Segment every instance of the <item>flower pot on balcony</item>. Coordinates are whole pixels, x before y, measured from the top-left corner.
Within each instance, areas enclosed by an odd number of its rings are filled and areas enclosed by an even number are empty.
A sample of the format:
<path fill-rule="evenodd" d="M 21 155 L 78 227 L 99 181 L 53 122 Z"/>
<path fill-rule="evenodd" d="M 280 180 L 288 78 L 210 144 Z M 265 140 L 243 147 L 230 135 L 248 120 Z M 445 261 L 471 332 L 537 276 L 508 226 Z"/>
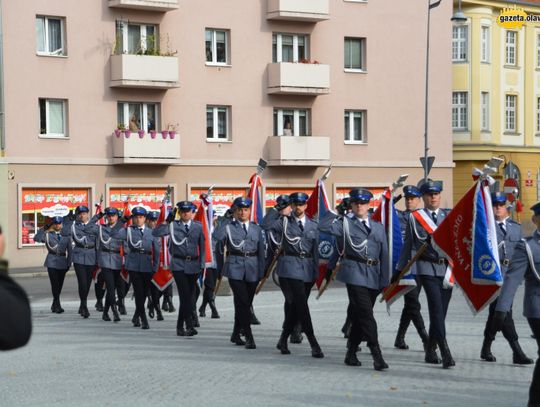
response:
<path fill-rule="evenodd" d="M 175 132 L 177 131 L 169 131 L 169 135 L 170 139 L 174 139 L 175 138 L 177 133 Z"/>
<path fill-rule="evenodd" d="M 114 133 L 116 137 L 120 137 L 122 130 L 117 128 L 117 129 L 114 130 Z"/>
<path fill-rule="evenodd" d="M 151 139 L 155 139 L 157 134 L 158 133 L 154 130 L 150 130 L 150 133 L 149 131 Z"/>
<path fill-rule="evenodd" d="M 129 138 L 131 135 L 131 131 L 129 130 L 124 130 L 124 132 L 125 138 Z"/>
<path fill-rule="evenodd" d="M 169 133 L 168 131 L 162 131 L 161 134 L 163 139 L 166 139 Z"/>
<path fill-rule="evenodd" d="M 143 139 L 141 138 L 143 138 L 145 134 L 144 130 L 139 130 L 138 132 L 139 138 Z"/>

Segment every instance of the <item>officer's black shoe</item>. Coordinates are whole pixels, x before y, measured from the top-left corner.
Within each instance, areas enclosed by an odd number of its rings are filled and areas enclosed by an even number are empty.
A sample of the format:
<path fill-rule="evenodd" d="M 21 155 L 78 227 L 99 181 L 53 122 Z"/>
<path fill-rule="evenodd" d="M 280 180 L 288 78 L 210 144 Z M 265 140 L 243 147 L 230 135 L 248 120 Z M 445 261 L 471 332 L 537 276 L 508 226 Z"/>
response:
<path fill-rule="evenodd" d="M 202 317 L 206 317 L 206 307 L 208 302 L 207 301 L 204 297 L 201 305 L 198 310 L 199 312 L 199 316 Z"/>
<path fill-rule="evenodd" d="M 154 310 L 153 304 L 151 303 L 149 303 L 147 309 L 148 307 L 148 317 L 152 319 L 153 319 L 155 315 Z"/>
<path fill-rule="evenodd" d="M 446 340 L 447 339 L 443 339 L 437 341 L 441 354 L 442 362 L 442 367 L 445 369 L 455 366 L 455 362 L 452 356 Z"/>
<path fill-rule="evenodd" d="M 397 334 L 395 340 L 394 347 L 398 349 L 404 350 L 408 350 L 409 348 L 405 341 L 405 335 L 407 328 L 404 324 L 400 323 Z"/>
<path fill-rule="evenodd" d="M 101 312 L 103 312 L 104 308 L 102 299 L 98 299 L 96 302 L 95 307 L 96 311 Z"/>
<path fill-rule="evenodd" d="M 82 306 L 81 304 L 78 310 L 78 314 L 82 316 Z"/>
<path fill-rule="evenodd" d="M 374 370 L 381 371 L 390 367 L 387 364 L 384 360 L 379 345 L 372 345 L 370 346 L 368 345 L 370 349 L 373 359 Z"/>
<path fill-rule="evenodd" d="M 358 359 L 356 353 L 356 347 L 352 347 L 347 350 L 347 352 L 344 361 L 345 364 L 349 366 L 361 366 L 361 362 Z"/>
<path fill-rule="evenodd" d="M 113 315 L 113 318 L 114 322 L 118 322 L 121 321 L 120 316 L 119 318 L 118 310 L 116 305 L 112 305 L 111 307 Z"/>
<path fill-rule="evenodd" d="M 533 360 L 527 357 L 521 348 L 519 343 L 517 340 L 513 342 L 510 342 L 510 345 L 513 351 L 513 363 L 516 364 L 526 365 L 529 364 L 533 364 L 534 362 Z"/>
<path fill-rule="evenodd" d="M 156 317 L 157 321 L 163 321 L 164 319 L 163 315 L 161 311 L 161 309 L 157 308 L 156 311 L 157 319 Z"/>
<path fill-rule="evenodd" d="M 200 325 L 198 317 L 197 312 L 194 310 L 192 314 L 192 319 L 193 325 L 195 328 L 200 327 Z"/>
<path fill-rule="evenodd" d="M 214 300 L 213 300 L 209 302 L 209 305 L 211 309 L 211 318 L 214 319 L 219 319 L 220 317 L 220 316 L 216 307 Z"/>
<path fill-rule="evenodd" d="M 492 340 L 487 338 L 484 338 L 482 347 L 481 352 L 481 359 L 490 362 L 496 362 L 496 357 L 492 354 L 491 349 Z"/>
<path fill-rule="evenodd" d="M 281 351 L 281 354 L 289 354 L 291 353 L 289 349 L 288 348 L 288 339 L 289 335 L 284 331 L 282 331 L 280 338 L 276 346 L 277 349 Z"/>
<path fill-rule="evenodd" d="M 429 338 L 427 346 L 425 348 L 425 362 L 431 364 L 440 364 L 441 360 L 438 356 L 436 351 L 437 347 L 437 343 L 433 340 Z"/>
<path fill-rule="evenodd" d="M 127 313 L 124 302 L 124 298 L 119 298 L 118 301 L 118 310 L 121 316 L 122 315 L 127 315 Z"/>
<path fill-rule="evenodd" d="M 308 336 L 308 340 L 310 344 L 311 348 L 312 357 L 317 358 L 324 358 L 324 354 L 321 349 L 315 337 L 316 336 Z"/>
<path fill-rule="evenodd" d="M 251 315 L 250 324 L 253 325 L 260 325 L 261 323 L 256 316 L 254 312 L 253 306 L 252 305 L 250 309 Z"/>
<path fill-rule="evenodd" d="M 296 324 L 290 337 L 290 343 L 297 344 L 298 344 L 302 343 L 303 339 L 303 337 L 300 324 Z"/>
<path fill-rule="evenodd" d="M 81 316 L 86 319 L 89 318 L 90 315 L 87 307 L 83 305 L 81 309 Z"/>
<path fill-rule="evenodd" d="M 143 313 L 141 316 L 141 329 L 145 329 L 145 330 L 150 328 L 149 325 L 148 321 L 145 314 Z"/>
<path fill-rule="evenodd" d="M 108 313 L 108 312 L 103 311 L 102 317 L 103 321 L 107 321 L 107 322 L 111 321 L 111 319 Z"/>
<path fill-rule="evenodd" d="M 168 298 L 168 312 L 171 313 L 175 312 L 176 310 L 174 306 L 173 301 L 171 296 L 170 296 L 166 298 Z"/>
<path fill-rule="evenodd" d="M 57 312 L 59 305 L 59 301 L 55 299 L 56 300 L 53 300 L 51 307 L 51 312 L 54 313 L 59 313 Z"/>
<path fill-rule="evenodd" d="M 167 298 L 168 297 L 164 296 L 162 302 L 161 310 L 162 309 L 164 311 L 169 311 L 169 307 Z"/>
<path fill-rule="evenodd" d="M 139 327 L 141 326 L 140 321 L 139 314 L 136 310 L 134 314 L 134 315 L 131 321 L 134 327 Z"/>
<path fill-rule="evenodd" d="M 59 302 L 58 305 L 56 309 L 56 313 L 59 314 L 64 312 L 64 310 L 61 306 Z"/>
<path fill-rule="evenodd" d="M 198 332 L 195 328 L 191 327 L 186 329 L 186 336 L 194 336 L 198 334 Z"/>
<path fill-rule="evenodd" d="M 177 336 L 186 336 L 186 332 L 184 328 L 185 327 L 180 327 L 178 328 L 177 329 Z"/>
<path fill-rule="evenodd" d="M 256 345 L 250 329 L 246 334 L 246 338 L 245 347 L 247 349 L 256 349 Z"/>

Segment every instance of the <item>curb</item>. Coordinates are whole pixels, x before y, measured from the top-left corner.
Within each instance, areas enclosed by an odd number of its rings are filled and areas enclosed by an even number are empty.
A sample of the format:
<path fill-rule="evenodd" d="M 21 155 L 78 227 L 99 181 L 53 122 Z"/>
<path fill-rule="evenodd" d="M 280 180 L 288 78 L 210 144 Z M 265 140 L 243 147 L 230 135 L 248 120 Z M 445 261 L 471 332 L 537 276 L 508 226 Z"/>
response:
<path fill-rule="evenodd" d="M 10 271 L 9 276 L 13 278 L 31 278 L 48 277 L 48 272 L 44 271 L 45 272 L 21 272 L 23 273 L 11 272 Z M 65 276 L 74 276 L 76 272 L 72 271 L 68 271 Z"/>

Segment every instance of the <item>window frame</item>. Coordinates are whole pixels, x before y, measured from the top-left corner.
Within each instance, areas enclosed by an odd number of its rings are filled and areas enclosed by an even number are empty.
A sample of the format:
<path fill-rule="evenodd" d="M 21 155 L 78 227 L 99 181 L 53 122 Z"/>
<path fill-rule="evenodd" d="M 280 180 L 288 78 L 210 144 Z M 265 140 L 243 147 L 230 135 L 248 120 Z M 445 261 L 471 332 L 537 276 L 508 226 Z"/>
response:
<path fill-rule="evenodd" d="M 490 132 L 490 96 L 489 92 L 482 91 L 481 94 L 481 105 L 480 103 L 481 109 L 481 131 L 486 132 Z"/>
<path fill-rule="evenodd" d="M 505 30 L 505 65 L 510 66 L 518 66 L 518 32 L 511 30 Z M 514 40 L 513 38 L 513 43 L 509 43 L 509 34 L 513 34 Z M 509 58 L 510 50 L 512 50 L 513 56 L 512 55 L 513 60 L 511 63 Z"/>
<path fill-rule="evenodd" d="M 452 62 L 456 62 L 459 63 L 464 62 L 468 62 L 469 52 L 469 25 L 452 25 Z M 460 35 L 461 30 L 465 35 Z M 453 35 L 457 32 L 457 36 Z M 461 55 L 465 55 L 462 58 Z"/>
<path fill-rule="evenodd" d="M 211 30 L 212 36 L 211 42 L 212 54 L 212 61 L 208 61 L 207 56 L 205 56 L 205 64 L 211 66 L 231 66 L 230 55 L 230 49 L 229 51 L 230 43 L 230 30 L 225 29 L 211 28 L 206 27 L 205 30 L 205 55 L 206 53 L 206 33 Z M 217 32 L 223 32 L 225 35 L 225 62 L 217 62 L 217 42 L 216 38 Z"/>
<path fill-rule="evenodd" d="M 456 91 L 452 93 L 452 132 L 465 132 L 469 130 L 469 100 L 468 91 Z M 454 95 L 459 99 L 464 96 L 464 101 L 462 100 L 458 100 L 458 103 L 454 103 Z M 457 120 L 457 126 L 454 126 L 454 114 L 456 114 Z M 464 124 L 462 119 L 464 118 Z"/>
<path fill-rule="evenodd" d="M 67 114 L 68 110 L 67 105 L 67 99 L 53 98 L 42 98 L 38 98 L 39 134 L 38 138 L 59 139 L 69 139 L 68 125 Z M 64 133 L 49 133 L 50 120 L 49 107 L 49 103 L 50 101 L 58 102 L 62 102 L 62 122 Z M 45 117 L 46 127 L 45 129 L 46 133 L 41 133 L 41 108 L 40 104 L 42 100 L 45 101 Z"/>
<path fill-rule="evenodd" d="M 309 108 L 290 108 L 274 107 L 272 120 L 275 125 L 273 131 L 273 137 L 311 137 L 311 112 Z M 284 136 L 284 112 L 291 111 L 293 112 L 292 135 L 290 136 Z M 306 123 L 305 126 L 305 134 L 300 134 L 300 112 L 305 112 Z M 277 119 L 278 120 L 274 121 L 274 117 L 277 113 Z"/>
<path fill-rule="evenodd" d="M 480 59 L 482 63 L 491 63 L 491 27 L 487 25 L 481 25 L 481 40 L 480 55 Z"/>
<path fill-rule="evenodd" d="M 514 134 L 518 132 L 517 122 L 518 104 L 517 95 L 513 94 L 506 94 L 505 97 L 504 113 L 505 111 L 504 120 L 505 120 L 504 125 L 505 133 L 510 133 Z M 513 128 L 509 127 L 508 125 L 510 121 L 513 121 Z M 514 100 L 513 106 L 509 106 L 509 101 Z"/>
<path fill-rule="evenodd" d="M 38 43 L 37 32 L 36 35 L 36 54 L 39 56 L 62 57 L 67 57 L 66 36 L 65 17 L 55 16 L 40 15 L 36 15 L 36 20 L 40 19 L 44 19 L 44 40 L 44 45 L 45 51 L 38 51 Z M 49 32 L 48 28 L 49 24 L 49 20 L 60 20 L 60 28 L 61 52 L 57 53 L 48 50 L 49 46 Z"/>
<path fill-rule="evenodd" d="M 344 72 L 358 72 L 362 73 L 367 71 L 366 57 L 366 53 L 367 43 L 366 37 L 353 37 L 346 36 L 344 39 L 344 53 L 343 57 L 344 65 Z M 358 40 L 360 43 L 360 68 L 354 68 L 345 66 L 345 59 L 347 43 L 348 39 L 350 41 L 354 40 Z M 349 49 L 349 54 L 352 55 L 352 54 Z"/>
<path fill-rule="evenodd" d="M 118 123 L 118 125 L 122 124 L 126 130 L 129 130 L 129 104 L 137 104 L 141 105 L 141 128 L 138 130 L 143 130 L 147 133 L 149 133 L 149 130 L 145 130 L 143 129 L 148 129 L 148 105 L 155 105 L 154 131 L 159 131 L 163 130 L 161 125 L 161 121 L 160 108 L 161 106 L 159 102 L 151 102 L 129 101 L 117 101 L 117 118 L 119 113 L 118 109 L 120 104 L 122 104 L 123 113 L 124 119 L 124 123 Z"/>
<path fill-rule="evenodd" d="M 116 47 L 116 54 L 135 55 L 146 55 L 146 51 L 148 50 L 147 35 L 148 27 L 154 27 L 154 54 L 159 53 L 159 24 L 154 24 L 138 23 L 121 20 L 116 20 L 116 36 L 120 28 L 121 32 L 121 50 Z M 130 53 L 128 48 L 129 46 L 129 26 L 138 26 L 140 38 L 139 50 L 134 53 Z"/>
<path fill-rule="evenodd" d="M 274 38 L 276 42 L 276 49 L 275 60 L 274 57 L 274 53 L 272 52 L 272 59 L 272 63 L 297 63 L 302 61 L 303 59 L 308 60 L 310 59 L 310 38 L 309 34 L 290 33 L 280 32 L 273 32 L 272 35 L 272 50 L 273 52 L 274 42 Z M 293 61 L 283 61 L 283 36 L 292 36 L 293 40 Z M 304 58 L 299 58 L 299 40 L 300 36 L 304 38 L 304 45 L 305 53 Z"/>
<path fill-rule="evenodd" d="M 207 133 L 206 136 L 206 141 L 214 143 L 221 143 L 232 142 L 231 127 L 231 111 L 230 106 L 224 105 L 206 105 L 206 115 L 208 114 L 208 110 L 212 108 L 212 124 L 213 132 L 212 137 L 209 138 Z M 219 138 L 219 109 L 225 109 L 225 115 L 226 121 L 225 125 L 226 133 L 226 138 Z M 205 117 L 205 121 L 207 120 Z"/>
<path fill-rule="evenodd" d="M 348 138 L 345 132 L 346 128 L 344 122 L 344 144 L 355 144 L 364 145 L 368 143 L 367 136 L 367 110 L 363 109 L 347 109 L 344 111 L 344 120 L 349 120 L 349 131 Z M 361 140 L 354 140 L 354 132 L 355 128 L 354 123 L 354 113 L 360 113 L 361 124 L 360 132 Z"/>

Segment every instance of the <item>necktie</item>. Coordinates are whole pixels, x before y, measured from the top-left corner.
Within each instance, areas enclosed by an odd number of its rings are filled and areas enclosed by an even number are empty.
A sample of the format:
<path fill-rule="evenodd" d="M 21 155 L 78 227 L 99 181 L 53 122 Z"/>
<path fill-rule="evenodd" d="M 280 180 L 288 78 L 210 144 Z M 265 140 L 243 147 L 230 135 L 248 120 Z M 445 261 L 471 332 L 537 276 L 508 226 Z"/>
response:
<path fill-rule="evenodd" d="M 189 228 L 188 224 L 186 224 L 184 225 L 185 229 L 185 232 L 188 233 L 189 232 Z"/>
<path fill-rule="evenodd" d="M 298 224 L 299 227 L 302 232 L 304 231 L 304 227 L 302 221 L 300 220 L 299 219 Z"/>
<path fill-rule="evenodd" d="M 371 229 L 368 226 L 366 221 L 364 220 L 362 220 L 362 223 L 368 234 L 369 232 L 370 234 Z"/>
<path fill-rule="evenodd" d="M 433 221 L 437 226 L 437 213 L 434 211 L 433 211 L 431 216 L 433 220 Z"/>
<path fill-rule="evenodd" d="M 506 232 L 504 222 L 500 222 L 499 224 L 498 222 L 498 225 L 503 234 L 503 236 L 506 236 Z"/>
<path fill-rule="evenodd" d="M 245 233 L 247 234 L 247 228 L 245 223 L 243 223 L 242 226 Z"/>

